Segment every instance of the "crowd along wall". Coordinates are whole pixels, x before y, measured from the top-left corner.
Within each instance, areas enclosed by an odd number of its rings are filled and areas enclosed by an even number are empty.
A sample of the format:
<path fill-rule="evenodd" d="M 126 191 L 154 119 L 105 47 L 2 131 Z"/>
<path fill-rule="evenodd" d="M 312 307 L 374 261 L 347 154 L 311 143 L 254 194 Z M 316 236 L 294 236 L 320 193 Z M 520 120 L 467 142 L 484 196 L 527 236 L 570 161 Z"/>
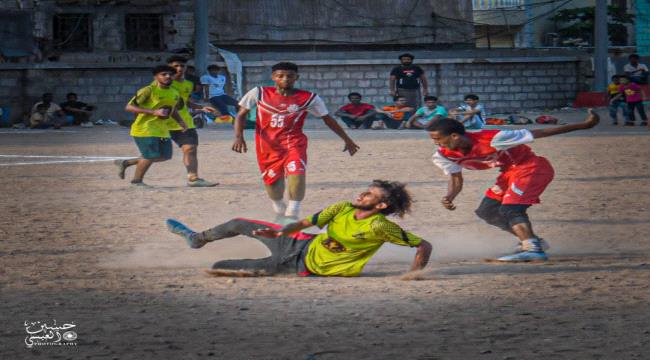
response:
<path fill-rule="evenodd" d="M 573 101 L 577 91 L 583 87 L 585 62 L 574 56 L 556 56 L 552 57 L 493 58 L 424 59 L 418 59 L 416 63 L 424 69 L 429 80 L 429 94 L 438 96 L 443 104 L 449 107 L 459 105 L 465 94 L 472 93 L 479 95 L 489 112 L 512 112 L 534 108 L 556 108 L 565 106 Z M 79 93 L 79 100 L 98 106 L 95 118 L 125 119 L 131 116 L 123 111 L 125 104 L 135 93 L 137 89 L 149 83 L 152 78 L 149 68 L 131 65 L 107 67 L 96 65 L 76 66 L 61 64 L 55 66 L 22 64 L 6 64 L 0 71 L 0 106 L 11 108 L 13 122 L 18 122 L 43 92 L 53 92 L 56 102 L 62 102 L 67 92 Z M 332 112 L 347 101 L 346 96 L 351 90 L 364 94 L 364 101 L 380 106 L 392 101 L 388 93 L 388 79 L 390 70 L 396 64 L 394 59 L 358 59 L 354 60 L 310 60 L 298 61 L 300 72 L 299 87 L 316 92 L 322 97 Z M 244 61 L 244 91 L 270 82 L 270 67 L 275 61 Z"/>

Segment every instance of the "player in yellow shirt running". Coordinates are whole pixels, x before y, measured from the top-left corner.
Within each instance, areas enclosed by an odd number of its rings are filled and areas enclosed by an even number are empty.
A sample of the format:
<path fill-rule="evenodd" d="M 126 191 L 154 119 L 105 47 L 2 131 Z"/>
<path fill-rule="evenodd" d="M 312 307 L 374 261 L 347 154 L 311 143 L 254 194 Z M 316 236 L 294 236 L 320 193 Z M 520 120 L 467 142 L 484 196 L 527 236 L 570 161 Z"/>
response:
<path fill-rule="evenodd" d="M 124 179 L 126 168 L 133 165 L 137 166 L 131 184 L 139 186 L 148 186 L 143 183 L 143 178 L 152 163 L 169 160 L 172 156 L 172 149 L 167 121 L 170 116 L 177 122 L 181 129 L 186 130 L 187 126 L 177 111 L 181 98 L 178 92 L 171 88 L 172 78 L 177 70 L 167 65 L 158 65 L 152 71 L 154 78 L 154 82 L 138 90 L 136 94 L 129 102 L 126 107 L 126 111 L 138 114 L 131 128 L 130 134 L 133 138 L 141 153 L 141 157 L 137 159 L 121 160 L 116 161 L 119 171 L 120 178 Z"/>
<path fill-rule="evenodd" d="M 405 231 L 399 226 L 385 217 L 389 215 L 396 215 L 400 217 L 410 211 L 412 200 L 403 183 L 378 180 L 374 180 L 367 190 L 362 192 L 353 203 L 347 201 L 336 203 L 305 219 L 282 226 L 261 221 L 237 218 L 202 232 L 194 232 L 177 220 L 167 219 L 167 227 L 171 232 L 184 238 L 191 248 L 200 248 L 209 242 L 239 235 L 244 235 L 258 239 L 270 250 L 271 256 L 260 259 L 243 259 L 219 261 L 213 265 L 215 275 L 268 275 L 278 273 L 297 273 L 303 276 L 315 275 L 326 276 L 358 276 L 368 261 L 385 242 L 418 248 L 410 270 L 418 270 L 425 267 L 429 259 L 432 248 L 428 242 L 411 233 Z M 327 225 L 327 232 L 316 235 L 300 232 L 313 225 L 322 228 Z"/>
<path fill-rule="evenodd" d="M 185 73 L 187 60 L 184 56 L 174 55 L 167 59 L 167 64 L 176 70 L 171 87 L 179 92 L 182 102 L 178 109 L 179 114 L 187 124 L 188 130 L 184 132 L 179 125 L 173 120 L 168 121 L 171 138 L 181 149 L 183 153 L 183 160 L 188 175 L 187 186 L 194 187 L 212 187 L 218 185 L 218 183 L 207 181 L 198 176 L 198 165 L 197 150 L 199 142 L 198 134 L 189 109 L 194 109 L 215 114 L 220 114 L 216 109 L 210 106 L 201 106 L 193 102 L 191 95 L 194 89 L 195 85 L 192 81 L 185 79 Z"/>

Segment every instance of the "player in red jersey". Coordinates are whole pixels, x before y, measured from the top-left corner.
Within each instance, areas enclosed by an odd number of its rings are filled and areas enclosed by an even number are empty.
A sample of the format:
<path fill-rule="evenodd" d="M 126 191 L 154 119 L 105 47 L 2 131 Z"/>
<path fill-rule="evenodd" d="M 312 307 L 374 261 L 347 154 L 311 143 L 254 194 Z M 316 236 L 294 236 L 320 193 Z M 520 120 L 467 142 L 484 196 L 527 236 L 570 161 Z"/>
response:
<path fill-rule="evenodd" d="M 272 66 L 272 79 L 275 83 L 275 87 L 257 87 L 249 91 L 239 102 L 240 108 L 235 121 L 235 140 L 231 150 L 241 153 L 248 151 L 243 135 L 244 126 L 247 115 L 251 108 L 256 107 L 256 117 L 255 140 L 258 163 L 268 195 L 272 201 L 275 214 L 298 219 L 300 204 L 304 197 L 306 185 L 305 176 L 307 160 L 307 138 L 301 130 L 308 113 L 321 118 L 332 131 L 342 138 L 345 144 L 343 151 L 347 151 L 353 156 L 359 148 L 331 116 L 321 98 L 314 93 L 294 88 L 294 84 L 299 77 L 297 64 L 282 62 Z M 288 207 L 283 200 L 285 183 L 283 178 L 287 176 L 287 183 L 289 202 Z"/>
<path fill-rule="evenodd" d="M 555 172 L 548 160 L 535 154 L 526 144 L 531 143 L 536 139 L 594 127 L 599 121 L 599 116 L 589 109 L 587 117 L 580 123 L 542 129 L 496 130 L 484 130 L 476 132 L 466 132 L 462 124 L 452 119 L 441 119 L 431 124 L 428 128 L 430 138 L 440 147 L 433 155 L 433 161 L 449 178 L 447 194 L 442 200 L 442 205 L 449 210 L 456 210 L 453 201 L 462 190 L 463 182 L 462 169 L 483 170 L 499 167 L 501 171 L 494 186 L 487 190 L 483 199 L 475 213 L 489 224 L 496 226 L 517 236 L 520 242 L 520 250 L 514 254 L 501 257 L 496 260 L 509 262 L 530 261 L 545 261 L 547 257 L 544 251 L 545 244 L 534 232 L 526 211 L 529 206 L 540 202 L 539 197 L 553 178 Z"/>

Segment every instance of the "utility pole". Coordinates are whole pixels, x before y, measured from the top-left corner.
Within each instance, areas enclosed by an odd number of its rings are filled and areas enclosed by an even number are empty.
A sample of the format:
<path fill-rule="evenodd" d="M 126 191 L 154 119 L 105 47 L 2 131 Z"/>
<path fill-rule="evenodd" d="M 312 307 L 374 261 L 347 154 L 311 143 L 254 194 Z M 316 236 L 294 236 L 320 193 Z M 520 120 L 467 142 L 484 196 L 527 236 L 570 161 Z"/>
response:
<path fill-rule="evenodd" d="M 608 17 L 607 0 L 596 0 L 595 19 L 595 28 L 594 43 L 595 47 L 594 60 L 594 71 L 595 75 L 594 88 L 595 92 L 605 92 L 607 85 L 607 69 L 608 47 L 608 36 L 607 29 Z"/>
<path fill-rule="evenodd" d="M 532 23 L 534 15 L 533 12 L 533 0 L 524 0 L 524 11 L 526 19 L 526 22 L 523 28 L 523 48 L 530 48 L 534 47 L 534 24 Z"/>
<path fill-rule="evenodd" d="M 195 67 L 197 72 L 196 75 L 199 76 L 203 75 L 206 71 L 208 55 L 208 0 L 194 0 L 194 53 Z"/>

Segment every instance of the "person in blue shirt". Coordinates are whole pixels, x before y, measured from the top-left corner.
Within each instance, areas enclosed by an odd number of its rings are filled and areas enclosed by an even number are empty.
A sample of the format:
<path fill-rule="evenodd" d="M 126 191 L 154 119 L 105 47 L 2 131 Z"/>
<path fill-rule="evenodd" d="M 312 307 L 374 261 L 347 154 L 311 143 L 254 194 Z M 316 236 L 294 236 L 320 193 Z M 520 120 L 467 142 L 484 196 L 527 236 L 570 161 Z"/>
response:
<path fill-rule="evenodd" d="M 464 96 L 464 104 L 462 104 L 456 109 L 449 112 L 453 116 L 463 124 L 467 130 L 480 130 L 485 126 L 486 112 L 484 106 L 479 103 L 479 97 L 474 94 L 469 94 Z"/>

